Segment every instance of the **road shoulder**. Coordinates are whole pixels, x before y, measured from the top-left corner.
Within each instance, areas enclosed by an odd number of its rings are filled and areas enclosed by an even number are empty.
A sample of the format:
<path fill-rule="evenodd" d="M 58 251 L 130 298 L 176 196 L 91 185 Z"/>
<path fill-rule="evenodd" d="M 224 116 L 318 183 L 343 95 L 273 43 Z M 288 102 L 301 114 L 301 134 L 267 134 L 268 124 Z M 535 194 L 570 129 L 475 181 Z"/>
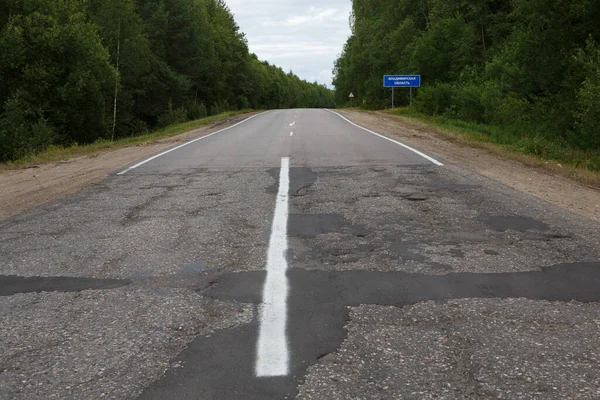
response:
<path fill-rule="evenodd" d="M 238 116 L 227 118 L 214 123 L 179 135 L 138 144 L 115 150 L 105 151 L 52 163 L 28 166 L 20 169 L 3 171 L 0 176 L 0 221 L 31 208 L 79 191 L 88 186 L 102 181 L 106 176 L 139 160 L 158 153 L 176 145 L 204 136 L 237 123 L 253 114 L 244 114 Z"/>
<path fill-rule="evenodd" d="M 441 137 L 432 129 L 428 129 L 425 125 L 404 123 L 397 118 L 379 113 L 371 113 L 352 110 L 335 110 L 355 123 L 402 142 L 415 147 L 445 162 L 465 168 L 492 179 L 512 188 L 529 194 L 569 211 L 600 222 L 600 191 L 575 181 L 548 171 L 525 165 L 515 160 L 506 159 L 485 149 L 471 147 L 450 141 Z"/>

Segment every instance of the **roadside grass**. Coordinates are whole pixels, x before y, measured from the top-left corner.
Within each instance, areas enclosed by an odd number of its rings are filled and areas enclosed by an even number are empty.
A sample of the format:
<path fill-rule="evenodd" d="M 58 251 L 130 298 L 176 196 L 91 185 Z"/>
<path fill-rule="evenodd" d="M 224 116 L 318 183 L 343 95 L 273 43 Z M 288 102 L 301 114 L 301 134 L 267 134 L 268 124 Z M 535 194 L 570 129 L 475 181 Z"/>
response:
<path fill-rule="evenodd" d="M 18 169 L 30 165 L 35 165 L 63 161 L 77 157 L 113 150 L 135 145 L 151 142 L 155 140 L 167 138 L 191 131 L 210 124 L 217 122 L 221 120 L 253 111 L 246 108 L 246 110 L 232 111 L 224 112 L 220 114 L 182 123 L 170 125 L 155 131 L 134 136 L 117 139 L 113 143 L 109 140 L 103 139 L 90 144 L 81 145 L 77 144 L 69 146 L 51 146 L 47 149 L 41 152 L 29 155 L 17 160 L 7 163 L 0 163 L 0 171 L 5 170 Z"/>
<path fill-rule="evenodd" d="M 540 133 L 544 127 L 524 123 L 507 126 L 502 126 L 472 123 L 440 116 L 429 117 L 408 108 L 398 108 L 382 111 L 400 118 L 419 122 L 434 128 L 436 133 L 449 140 L 468 146 L 483 148 L 493 153 L 516 160 L 526 165 L 546 169 L 577 180 L 595 188 L 600 188 L 600 151 L 594 150 L 588 151 L 570 146 L 567 140 L 560 138 L 552 140 Z"/>

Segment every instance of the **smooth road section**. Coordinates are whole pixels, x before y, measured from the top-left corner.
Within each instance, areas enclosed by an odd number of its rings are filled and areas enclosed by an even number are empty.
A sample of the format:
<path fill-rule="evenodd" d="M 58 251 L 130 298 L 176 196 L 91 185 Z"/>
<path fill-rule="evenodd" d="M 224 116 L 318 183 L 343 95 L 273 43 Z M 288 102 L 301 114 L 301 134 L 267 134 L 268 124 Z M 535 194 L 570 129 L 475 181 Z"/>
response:
<path fill-rule="evenodd" d="M 279 167 L 282 157 L 290 157 L 293 166 L 332 167 L 363 165 L 428 165 L 433 163 L 415 152 L 370 133 L 346 121 L 339 116 L 327 110 L 276 110 L 265 112 L 231 128 L 163 155 L 137 168 L 137 172 L 148 173 L 155 171 L 165 172 L 176 169 L 194 168 L 259 167 Z"/>

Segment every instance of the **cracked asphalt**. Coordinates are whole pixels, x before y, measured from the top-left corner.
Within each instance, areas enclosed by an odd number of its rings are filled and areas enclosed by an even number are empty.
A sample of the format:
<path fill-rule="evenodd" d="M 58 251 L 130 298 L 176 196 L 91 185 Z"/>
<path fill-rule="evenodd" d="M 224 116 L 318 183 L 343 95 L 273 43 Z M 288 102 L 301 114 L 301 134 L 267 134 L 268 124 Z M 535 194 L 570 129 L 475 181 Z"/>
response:
<path fill-rule="evenodd" d="M 0 222 L 0 399 L 292 399 L 599 399 L 600 391 L 600 225 L 453 165 L 437 166 L 410 151 L 356 128 L 326 110 L 269 111 L 236 127 L 174 151 L 119 176 L 115 175 L 78 193 Z M 253 369 L 261 294 L 282 156 L 291 158 L 288 229 L 289 301 L 287 334 L 291 351 L 291 374 L 285 377 L 256 379 Z"/>

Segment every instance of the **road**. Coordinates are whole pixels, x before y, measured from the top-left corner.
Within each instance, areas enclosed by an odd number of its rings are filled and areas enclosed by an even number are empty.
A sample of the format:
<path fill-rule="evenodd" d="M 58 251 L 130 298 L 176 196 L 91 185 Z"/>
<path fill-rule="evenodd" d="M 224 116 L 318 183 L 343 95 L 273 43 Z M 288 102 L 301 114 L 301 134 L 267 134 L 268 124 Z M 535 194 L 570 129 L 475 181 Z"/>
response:
<path fill-rule="evenodd" d="M 153 399 L 468 399 L 600 399 L 600 225 L 359 127 L 328 110 L 275 110 L 256 115 L 234 126 L 138 162 L 84 191 L 0 222 L 0 399 L 126 398 Z"/>

